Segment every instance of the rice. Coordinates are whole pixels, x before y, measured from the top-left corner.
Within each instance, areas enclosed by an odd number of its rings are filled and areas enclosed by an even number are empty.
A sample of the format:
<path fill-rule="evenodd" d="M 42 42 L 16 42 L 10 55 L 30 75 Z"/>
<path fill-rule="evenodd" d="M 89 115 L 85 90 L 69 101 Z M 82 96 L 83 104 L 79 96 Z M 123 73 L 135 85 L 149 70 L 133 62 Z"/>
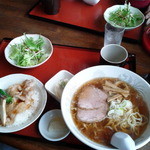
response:
<path fill-rule="evenodd" d="M 17 126 L 18 126 L 24 123 L 30 119 L 32 118 L 30 117 L 33 117 L 38 109 L 38 106 L 41 106 L 39 105 L 40 101 L 40 98 L 39 91 L 35 90 L 33 96 L 32 97 L 34 101 L 32 106 L 30 108 L 23 112 L 16 115 L 15 120 L 13 124 L 8 126 L 8 127 Z"/>

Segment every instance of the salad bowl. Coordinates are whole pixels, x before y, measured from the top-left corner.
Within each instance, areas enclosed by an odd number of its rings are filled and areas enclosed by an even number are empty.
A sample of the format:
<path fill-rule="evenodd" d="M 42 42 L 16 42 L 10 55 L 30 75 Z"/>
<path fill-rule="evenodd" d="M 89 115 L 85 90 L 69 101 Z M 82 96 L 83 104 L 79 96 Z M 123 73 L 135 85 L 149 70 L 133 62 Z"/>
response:
<path fill-rule="evenodd" d="M 47 38 L 41 35 L 37 34 L 24 34 L 24 35 L 14 38 L 7 46 L 4 52 L 6 60 L 12 65 L 16 67 L 27 69 L 32 68 L 38 67 L 39 66 L 46 62 L 51 56 L 53 52 L 53 46 L 50 40 Z"/>
<path fill-rule="evenodd" d="M 131 30 L 136 28 L 140 26 L 144 23 L 145 19 L 145 17 L 143 13 L 138 9 L 129 5 L 125 4 L 126 5 L 115 5 L 106 9 L 104 13 L 104 18 L 106 21 L 106 22 L 111 24 L 112 26 L 120 28 L 125 28 L 125 30 Z M 122 16 L 122 14 L 125 14 L 125 12 L 128 8 L 128 15 Z M 124 17 L 124 19 L 122 20 L 119 18 Z M 118 11 L 117 15 L 116 15 L 115 11 Z M 119 24 L 117 23 L 118 21 L 119 23 Z M 128 21 L 131 20 L 130 22 Z M 118 14 L 119 12 L 119 16 Z"/>

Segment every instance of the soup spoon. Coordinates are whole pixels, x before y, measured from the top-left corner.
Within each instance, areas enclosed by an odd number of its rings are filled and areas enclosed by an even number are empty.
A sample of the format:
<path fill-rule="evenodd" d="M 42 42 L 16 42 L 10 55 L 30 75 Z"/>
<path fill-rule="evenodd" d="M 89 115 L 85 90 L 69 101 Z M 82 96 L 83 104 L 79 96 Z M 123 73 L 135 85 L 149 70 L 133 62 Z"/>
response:
<path fill-rule="evenodd" d="M 135 145 L 135 143 L 131 137 L 127 134 L 123 132 L 117 132 L 112 136 L 111 140 L 111 144 L 116 147 L 120 149 L 118 150 L 136 150 Z"/>

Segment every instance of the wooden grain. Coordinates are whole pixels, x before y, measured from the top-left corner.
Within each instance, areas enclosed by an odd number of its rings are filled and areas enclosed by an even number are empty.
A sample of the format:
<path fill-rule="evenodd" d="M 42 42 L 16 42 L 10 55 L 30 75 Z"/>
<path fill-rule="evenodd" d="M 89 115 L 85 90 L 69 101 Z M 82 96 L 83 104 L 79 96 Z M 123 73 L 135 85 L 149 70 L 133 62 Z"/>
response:
<path fill-rule="evenodd" d="M 14 38 L 23 34 L 24 33 L 34 33 L 41 34 L 47 37 L 51 40 L 53 44 L 57 44 L 89 48 L 94 49 L 98 49 L 100 50 L 103 46 L 103 34 L 89 32 L 84 30 L 54 23 L 55 22 L 47 22 L 35 19 L 29 17 L 27 13 L 33 6 L 38 0 L 0 0 L 0 41 L 5 37 Z M 13 146 L 19 149 L 26 150 L 35 150 L 33 149 L 42 150 L 54 150 L 63 149 L 67 150 L 84 149 L 70 145 L 60 144 L 49 142 L 45 140 L 38 140 L 30 138 L 26 138 L 21 136 L 15 136 L 11 134 L 0 134 L 0 141 Z M 144 74 L 150 73 L 150 57 L 144 50 L 142 46 L 140 40 L 139 42 L 135 42 L 128 40 L 123 39 L 122 45 L 130 52 L 135 53 L 137 62 L 137 73 L 141 75 Z M 147 145 L 139 150 L 149 150 L 150 144 L 149 142 Z"/>

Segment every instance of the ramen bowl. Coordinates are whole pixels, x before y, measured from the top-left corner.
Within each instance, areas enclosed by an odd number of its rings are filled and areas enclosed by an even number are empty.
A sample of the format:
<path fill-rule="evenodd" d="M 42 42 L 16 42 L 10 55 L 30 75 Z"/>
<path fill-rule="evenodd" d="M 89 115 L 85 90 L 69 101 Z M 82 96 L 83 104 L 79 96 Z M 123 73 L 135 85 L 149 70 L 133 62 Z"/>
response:
<path fill-rule="evenodd" d="M 61 108 L 64 119 L 68 127 L 73 134 L 82 142 L 92 148 L 100 150 L 112 150 L 116 149 L 114 147 L 106 146 L 102 144 L 97 143 L 91 140 L 81 133 L 74 122 L 71 112 L 71 103 L 75 93 L 83 84 L 91 80 L 98 78 L 108 77 L 109 78 L 118 78 L 123 81 L 124 81 L 129 84 L 139 92 L 142 96 L 145 102 L 148 107 L 148 111 L 150 112 L 150 103 L 149 99 L 150 95 L 149 90 L 150 92 L 150 86 L 145 80 L 135 73 L 126 69 L 120 67 L 105 65 L 100 65 L 102 66 L 97 66 L 91 67 L 81 71 L 72 77 L 67 84 L 64 89 L 61 100 Z M 150 122 L 148 122 L 148 124 L 145 130 L 142 135 L 135 140 L 136 149 L 139 149 L 150 141 Z"/>

